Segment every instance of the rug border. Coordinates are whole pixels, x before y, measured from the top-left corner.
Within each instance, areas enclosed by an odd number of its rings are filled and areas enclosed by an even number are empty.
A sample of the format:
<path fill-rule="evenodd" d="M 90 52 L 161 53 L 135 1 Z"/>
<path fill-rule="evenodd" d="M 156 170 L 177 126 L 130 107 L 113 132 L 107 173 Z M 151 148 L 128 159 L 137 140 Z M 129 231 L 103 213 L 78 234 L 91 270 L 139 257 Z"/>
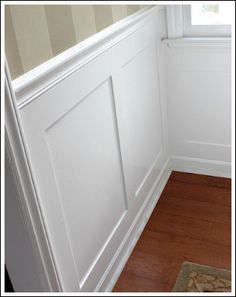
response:
<path fill-rule="evenodd" d="M 207 274 L 212 268 L 217 269 L 217 271 L 216 272 L 212 271 L 211 274 L 217 276 L 231 280 L 231 271 L 229 270 L 224 269 L 206 265 L 194 263 L 193 262 L 185 261 L 182 265 L 174 286 L 173 287 L 172 292 L 186 292 L 186 287 L 188 282 L 186 280 L 189 274 L 196 268 L 199 272 Z"/>

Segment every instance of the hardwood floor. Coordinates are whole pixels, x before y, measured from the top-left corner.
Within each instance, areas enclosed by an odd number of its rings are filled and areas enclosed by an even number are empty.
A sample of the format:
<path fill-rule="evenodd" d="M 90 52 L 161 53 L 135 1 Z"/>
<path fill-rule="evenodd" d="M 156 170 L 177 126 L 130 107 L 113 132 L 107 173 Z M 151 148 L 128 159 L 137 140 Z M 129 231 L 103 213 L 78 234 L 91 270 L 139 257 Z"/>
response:
<path fill-rule="evenodd" d="M 113 292 L 170 292 L 175 282 L 183 261 L 189 261 L 222 268 L 230 269 L 231 261 L 231 210 L 230 206 L 231 202 L 231 179 L 176 172 L 172 172 L 169 180 L 138 242 L 127 263 L 114 288 Z"/>

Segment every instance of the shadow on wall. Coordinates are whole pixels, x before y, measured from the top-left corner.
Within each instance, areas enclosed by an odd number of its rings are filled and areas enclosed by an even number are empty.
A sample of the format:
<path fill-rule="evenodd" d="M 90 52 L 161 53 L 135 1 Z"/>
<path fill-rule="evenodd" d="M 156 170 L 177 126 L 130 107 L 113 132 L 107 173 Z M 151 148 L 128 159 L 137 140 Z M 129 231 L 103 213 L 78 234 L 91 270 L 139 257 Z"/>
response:
<path fill-rule="evenodd" d="M 6 265 L 5 267 L 5 292 L 14 292 L 13 286 L 12 285 L 8 272 L 6 268 Z"/>

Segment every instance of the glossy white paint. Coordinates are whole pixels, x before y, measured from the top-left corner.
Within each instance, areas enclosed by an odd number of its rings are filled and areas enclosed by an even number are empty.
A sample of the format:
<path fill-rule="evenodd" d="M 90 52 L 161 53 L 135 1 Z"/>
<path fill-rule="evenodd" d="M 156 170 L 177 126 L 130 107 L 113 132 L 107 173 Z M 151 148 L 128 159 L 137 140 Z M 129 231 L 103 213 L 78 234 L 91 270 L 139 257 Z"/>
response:
<path fill-rule="evenodd" d="M 37 285 L 44 291 L 111 291 L 156 204 L 172 170 L 228 176 L 230 168 L 230 51 L 228 42 L 195 40 L 161 41 L 166 35 L 164 8 L 155 8 L 142 12 L 108 28 L 86 41 L 63 53 L 13 82 L 16 99 L 13 93 L 7 99 L 6 126 L 9 136 L 9 144 L 14 166 L 12 170 L 19 172 L 14 181 L 23 189 L 19 195 L 20 209 L 24 209 L 26 224 L 36 263 L 30 253 L 28 265 L 33 265 L 32 282 L 28 289 L 32 292 Z M 13 281 L 24 284 L 24 275 L 13 275 Z M 23 224 L 20 219 L 16 216 L 15 223 Z M 16 254 L 18 249 L 13 247 L 11 251 Z M 19 242 L 24 250 L 24 240 Z M 12 272 L 15 262 L 11 261 Z"/>
<path fill-rule="evenodd" d="M 6 70 L 5 85 L 5 148 L 6 152 L 5 165 L 5 216 L 7 217 L 5 221 L 5 230 L 8 234 L 5 238 L 5 259 L 8 271 L 13 284 L 13 288 L 18 291 L 30 292 L 41 291 L 60 291 L 61 289 L 57 275 L 51 250 L 41 213 L 35 189 L 21 132 L 21 126 L 19 120 L 14 93 L 11 87 L 9 71 Z"/>
<path fill-rule="evenodd" d="M 118 121 L 122 154 L 124 165 L 124 171 L 128 197 L 132 199 L 140 197 L 142 199 L 146 196 L 149 190 L 160 170 L 159 166 L 162 155 L 162 147 L 163 149 L 162 139 L 160 101 L 159 92 L 157 83 L 157 69 L 152 65 L 157 65 L 157 57 L 155 44 L 151 44 L 122 66 L 120 75 L 122 80 L 123 90 L 123 96 L 117 97 L 118 113 Z"/>
<path fill-rule="evenodd" d="M 46 130 L 46 138 L 47 146 L 50 156 L 51 165 L 54 171 L 54 178 L 57 184 L 57 194 L 61 200 L 61 205 L 64 215 L 74 260 L 78 264 L 77 272 L 80 285 L 82 284 L 86 276 L 95 264 L 107 241 L 121 221 L 127 209 L 121 169 L 119 149 L 117 141 L 117 131 L 114 110 L 114 100 L 110 81 L 109 79 L 100 85 L 91 93 L 74 107 L 66 113 Z M 45 181 L 45 173 L 41 172 L 44 175 L 43 182 Z M 47 192 L 41 195 L 47 196 Z M 46 200 L 45 210 L 47 207 L 47 202 Z M 83 231 L 86 225 L 86 232 Z M 49 161 L 44 158 L 45 162 Z M 37 151 L 37 143 L 35 149 Z"/>
<path fill-rule="evenodd" d="M 178 5 L 174 4 L 176 5 L 166 5 L 166 17 L 167 25 L 168 39 L 172 39 L 181 38 L 183 37 L 183 5 Z"/>
<path fill-rule="evenodd" d="M 167 41 L 166 52 L 167 74 L 168 111 L 169 135 L 172 159 L 173 161 L 173 168 L 177 170 L 208 174 L 213 175 L 230 176 L 231 140 L 231 59 L 230 42 L 226 39 L 208 39 L 198 40 L 188 39 L 177 41 Z"/>
<path fill-rule="evenodd" d="M 95 291 L 111 289 L 121 270 L 121 263 L 125 263 L 147 220 L 158 199 L 170 172 L 168 165 L 168 158 L 164 117 L 164 106 L 160 95 L 162 86 L 159 82 L 158 60 L 162 58 L 161 41 L 164 31 L 164 10 L 156 7 L 147 12 L 143 12 L 142 19 L 138 13 L 135 21 L 124 27 L 115 34 L 100 40 L 100 48 L 88 43 L 88 53 L 81 44 L 81 53 L 71 50 L 49 64 L 43 73 L 42 66 L 30 73 L 12 83 L 16 93 L 16 101 L 22 134 L 42 217 L 56 268 L 56 272 L 62 291 Z"/>

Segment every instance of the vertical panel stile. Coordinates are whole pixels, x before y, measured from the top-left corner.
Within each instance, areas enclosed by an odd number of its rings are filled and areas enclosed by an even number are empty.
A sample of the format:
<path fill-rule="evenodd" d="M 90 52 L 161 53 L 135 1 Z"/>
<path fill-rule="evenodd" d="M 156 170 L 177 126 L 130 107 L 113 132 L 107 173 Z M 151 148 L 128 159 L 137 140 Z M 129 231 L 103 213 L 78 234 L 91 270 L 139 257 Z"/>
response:
<path fill-rule="evenodd" d="M 122 113 L 122 106 L 119 104 L 122 102 L 121 98 L 123 90 L 121 89 L 123 88 L 122 83 L 121 76 L 122 74 L 120 69 L 116 69 L 112 74 L 111 78 L 112 84 L 114 103 L 114 119 L 116 127 L 117 138 L 118 148 L 119 148 L 120 162 L 122 177 L 124 188 L 126 203 L 126 207 L 128 211 L 129 205 L 129 194 L 128 196 L 125 174 L 124 169 L 124 165 L 121 148 L 121 143 L 119 127 L 120 121 L 120 116 Z"/>

